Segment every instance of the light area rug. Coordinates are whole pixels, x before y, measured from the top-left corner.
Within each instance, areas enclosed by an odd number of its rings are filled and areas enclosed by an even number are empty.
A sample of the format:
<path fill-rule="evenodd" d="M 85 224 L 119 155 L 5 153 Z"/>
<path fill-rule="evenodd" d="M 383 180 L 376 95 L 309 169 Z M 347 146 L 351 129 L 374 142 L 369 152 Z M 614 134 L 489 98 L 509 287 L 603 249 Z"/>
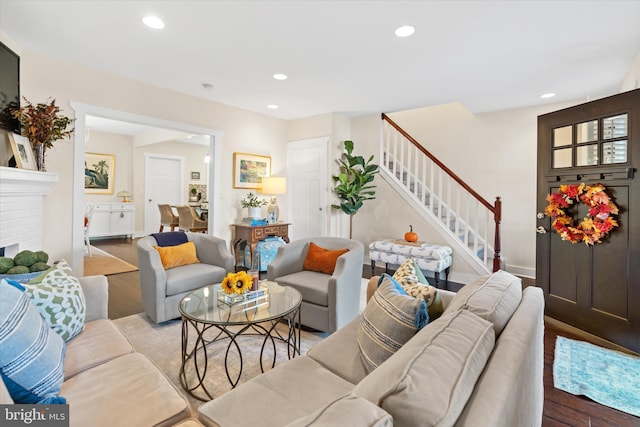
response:
<path fill-rule="evenodd" d="M 85 255 L 84 260 L 84 276 L 95 275 L 109 275 L 122 273 L 126 272 L 137 271 L 138 267 L 112 255 L 102 250 L 92 246 L 92 256 Z"/>
<path fill-rule="evenodd" d="M 132 344 L 135 350 L 148 356 L 164 373 L 189 402 L 192 410 L 192 415 L 197 416 L 197 409 L 203 402 L 193 397 L 182 388 L 179 378 L 179 373 L 181 365 L 181 342 L 182 324 L 181 320 L 174 320 L 160 324 L 153 323 L 146 314 L 141 313 L 114 320 L 117 325 Z M 205 385 L 215 398 L 231 390 L 231 386 L 225 373 L 224 356 L 228 341 L 224 341 L 211 345 L 208 350 L 209 364 L 205 381 Z M 239 385 L 260 374 L 259 356 L 262 338 L 247 336 L 239 338 L 239 343 L 242 349 L 243 367 Z M 303 330 L 301 334 L 301 355 L 306 354 L 309 349 L 326 337 L 327 333 Z M 237 355 L 232 350 L 229 360 L 229 367 L 233 379 L 237 376 L 239 361 Z M 276 367 L 288 360 L 284 344 L 277 344 Z M 265 372 L 270 368 L 273 357 L 273 352 L 268 344 L 263 360 L 265 364 Z M 361 311 L 365 306 L 367 279 L 362 279 L 362 286 Z M 281 324 L 277 326 L 284 331 L 285 325 Z M 188 376 L 196 373 L 187 371 Z"/>
<path fill-rule="evenodd" d="M 586 342 L 573 340 L 558 335 L 556 342 L 553 369 L 554 387 L 575 395 L 584 395 L 599 403 L 636 416 L 640 416 L 640 358 L 616 351 L 603 348 Z"/>

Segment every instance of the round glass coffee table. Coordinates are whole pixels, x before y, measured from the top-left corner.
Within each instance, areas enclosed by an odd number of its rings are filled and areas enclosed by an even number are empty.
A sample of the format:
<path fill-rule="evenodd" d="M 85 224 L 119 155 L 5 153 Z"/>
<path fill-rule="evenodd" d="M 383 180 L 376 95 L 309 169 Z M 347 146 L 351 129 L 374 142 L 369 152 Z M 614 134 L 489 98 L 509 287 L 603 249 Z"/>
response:
<path fill-rule="evenodd" d="M 270 367 L 275 367 L 277 357 L 276 344 L 281 343 L 285 344 L 288 360 L 300 354 L 300 309 L 302 297 L 298 291 L 290 287 L 280 286 L 274 282 L 262 281 L 260 287 L 262 292 L 252 298 L 232 297 L 223 292 L 219 283 L 193 291 L 182 299 L 179 305 L 179 310 L 182 316 L 182 361 L 179 376 L 182 387 L 195 398 L 205 401 L 215 398 L 205 385 L 205 381 L 209 360 L 208 348 L 215 343 L 228 342 L 224 356 L 225 373 L 233 389 L 240 380 L 244 363 L 240 341 L 241 336 L 259 336 L 262 341 L 260 352 L 260 371 L 265 372 L 263 357 L 267 346 L 271 348 L 273 355 Z M 238 359 L 239 369 L 237 375 L 232 375 L 229 364 Z M 236 355 L 230 359 L 230 354 Z"/>

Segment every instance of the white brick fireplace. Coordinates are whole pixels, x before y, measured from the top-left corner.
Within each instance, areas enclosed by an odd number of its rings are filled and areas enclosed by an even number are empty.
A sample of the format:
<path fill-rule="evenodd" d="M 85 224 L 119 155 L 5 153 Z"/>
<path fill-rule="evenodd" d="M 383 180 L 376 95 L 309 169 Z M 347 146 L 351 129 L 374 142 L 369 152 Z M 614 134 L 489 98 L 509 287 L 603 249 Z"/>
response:
<path fill-rule="evenodd" d="M 42 250 L 44 213 L 43 205 L 44 199 L 49 193 L 52 186 L 56 184 L 58 178 L 57 174 L 5 167 L 0 167 L 0 248 L 4 248 L 5 256 L 12 257 L 18 252 L 25 249 L 37 251 Z"/>

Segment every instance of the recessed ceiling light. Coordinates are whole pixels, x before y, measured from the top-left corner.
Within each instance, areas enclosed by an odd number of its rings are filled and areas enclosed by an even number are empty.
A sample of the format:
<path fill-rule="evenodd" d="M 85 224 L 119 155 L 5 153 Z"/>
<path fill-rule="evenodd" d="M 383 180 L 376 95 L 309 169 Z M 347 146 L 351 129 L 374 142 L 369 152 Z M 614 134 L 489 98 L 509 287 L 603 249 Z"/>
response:
<path fill-rule="evenodd" d="M 400 27 L 395 30 L 395 35 L 398 37 L 406 37 L 410 36 L 415 33 L 415 28 L 412 26 L 406 25 Z"/>
<path fill-rule="evenodd" d="M 540 98 L 545 99 L 554 97 L 557 95 L 554 93 L 545 93 L 540 96 Z"/>
<path fill-rule="evenodd" d="M 154 29 L 163 29 L 165 26 L 164 22 L 159 18 L 155 16 L 145 16 L 142 20 L 143 23 L 147 26 Z"/>
<path fill-rule="evenodd" d="M 272 104 L 271 104 L 267 105 L 268 110 L 269 109 L 274 109 L 272 110 L 278 109 L 278 105 Z"/>
<path fill-rule="evenodd" d="M 281 73 L 277 73 L 273 75 L 273 78 L 277 80 L 285 80 L 289 77 L 286 75 Z"/>

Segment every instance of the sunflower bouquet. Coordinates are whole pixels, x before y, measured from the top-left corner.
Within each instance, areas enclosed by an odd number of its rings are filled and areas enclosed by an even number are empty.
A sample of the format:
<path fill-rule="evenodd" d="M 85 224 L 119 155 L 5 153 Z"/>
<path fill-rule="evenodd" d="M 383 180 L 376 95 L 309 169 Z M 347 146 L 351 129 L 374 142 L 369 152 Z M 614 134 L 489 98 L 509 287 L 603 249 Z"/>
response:
<path fill-rule="evenodd" d="M 240 295 L 251 289 L 253 285 L 253 278 L 245 271 L 241 271 L 237 273 L 228 273 L 226 277 L 223 280 L 221 286 L 225 293 L 230 294 L 236 294 Z"/>

